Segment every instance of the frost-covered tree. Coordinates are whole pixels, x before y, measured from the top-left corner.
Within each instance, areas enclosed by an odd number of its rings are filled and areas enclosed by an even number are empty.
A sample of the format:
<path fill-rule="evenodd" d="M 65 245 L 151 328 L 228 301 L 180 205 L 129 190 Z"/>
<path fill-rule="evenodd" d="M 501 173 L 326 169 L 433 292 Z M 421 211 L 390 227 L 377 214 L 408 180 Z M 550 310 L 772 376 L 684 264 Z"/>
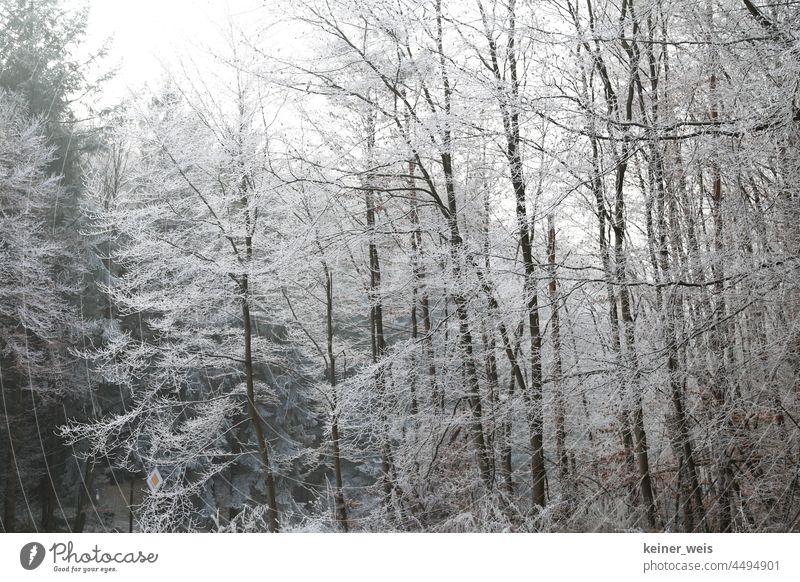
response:
<path fill-rule="evenodd" d="M 77 332 L 77 315 L 66 299 L 73 291 L 64 275 L 64 268 L 72 259 L 53 234 L 53 227 L 49 217 L 53 202 L 63 191 L 60 179 L 47 171 L 55 151 L 43 133 L 43 126 L 27 118 L 24 106 L 16 96 L 2 92 L 0 98 L 0 244 L 2 255 L 0 274 L 0 372 L 2 376 L 4 465 L 4 502 L 3 527 L 5 531 L 16 531 L 18 504 L 30 508 L 35 501 L 29 483 L 42 480 L 54 487 L 60 476 L 52 465 L 40 459 L 54 459 L 52 431 L 52 410 L 74 391 L 72 371 L 74 358 L 68 352 Z M 52 510 L 42 506 L 43 515 Z"/>
<path fill-rule="evenodd" d="M 97 339 L 93 326 L 76 322 L 92 320 L 99 295 L 93 283 L 98 264 L 79 234 L 81 223 L 79 204 L 82 188 L 81 162 L 96 145 L 96 134 L 75 115 L 75 101 L 82 97 L 85 110 L 91 110 L 90 96 L 100 86 L 93 80 L 93 64 L 102 53 L 82 59 L 77 56 L 86 26 L 86 10 L 72 11 L 61 1 L 25 2 L 8 0 L 0 3 L 0 24 L 4 33 L 0 45 L 0 87 L 4 107 L 11 108 L 20 126 L 35 127 L 42 149 L 48 153 L 44 162 L 31 158 L 41 179 L 53 182 L 47 194 L 31 200 L 41 225 L 36 230 L 42 252 L 54 253 L 49 264 L 51 279 L 59 284 L 52 296 L 43 295 L 39 305 L 48 306 L 55 295 L 71 314 L 69 332 L 61 330 L 58 337 L 40 341 L 40 349 L 48 349 L 61 364 L 53 366 L 54 387 L 59 396 L 34 403 L 36 434 L 31 435 L 32 442 L 37 444 L 26 459 L 33 472 L 9 490 L 19 487 L 18 502 L 27 509 L 25 527 L 50 530 L 71 528 L 74 499 L 79 495 L 82 469 L 75 464 L 75 453 L 56 437 L 57 426 L 73 415 L 83 416 L 90 414 L 95 402 L 86 388 L 85 364 L 70 349 Z M 5 334 L 21 333 L 24 327 L 4 328 Z M 54 317 L 61 313 L 54 308 Z"/>

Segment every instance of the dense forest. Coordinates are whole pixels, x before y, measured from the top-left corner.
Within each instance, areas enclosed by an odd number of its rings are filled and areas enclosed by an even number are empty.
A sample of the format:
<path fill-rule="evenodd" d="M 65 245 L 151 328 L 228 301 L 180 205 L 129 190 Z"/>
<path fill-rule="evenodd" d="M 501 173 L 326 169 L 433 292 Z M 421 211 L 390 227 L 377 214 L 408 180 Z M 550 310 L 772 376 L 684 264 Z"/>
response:
<path fill-rule="evenodd" d="M 0 531 L 428 531 L 432 532 L 603 531 L 754 532 L 800 530 L 800 4 L 794 1 L 706 0 L 298 0 L 272 3 L 219 27 L 226 48 L 153 74 L 154 84 L 108 107 L 96 105 L 111 74 L 103 47 L 86 46 L 86 12 L 60 0 L 0 0 Z"/>

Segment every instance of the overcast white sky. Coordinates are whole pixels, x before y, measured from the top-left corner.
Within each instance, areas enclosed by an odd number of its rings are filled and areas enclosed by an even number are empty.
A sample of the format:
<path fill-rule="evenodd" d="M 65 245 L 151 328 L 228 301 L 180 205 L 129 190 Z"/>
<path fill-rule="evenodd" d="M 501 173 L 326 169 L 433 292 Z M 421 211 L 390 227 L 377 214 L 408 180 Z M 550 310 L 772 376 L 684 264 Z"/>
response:
<path fill-rule="evenodd" d="M 72 0 L 76 6 L 88 3 L 90 10 L 88 29 L 88 49 L 97 48 L 107 36 L 113 37 L 112 51 L 106 65 L 120 65 L 118 77 L 104 87 L 105 101 L 126 97 L 129 88 L 134 90 L 148 82 L 158 81 L 162 75 L 162 63 L 168 65 L 175 62 L 178 55 L 188 53 L 201 62 L 206 52 L 200 47 L 222 46 L 220 31 L 225 26 L 230 15 L 235 21 L 245 26 L 265 16 L 264 7 L 270 0 Z"/>

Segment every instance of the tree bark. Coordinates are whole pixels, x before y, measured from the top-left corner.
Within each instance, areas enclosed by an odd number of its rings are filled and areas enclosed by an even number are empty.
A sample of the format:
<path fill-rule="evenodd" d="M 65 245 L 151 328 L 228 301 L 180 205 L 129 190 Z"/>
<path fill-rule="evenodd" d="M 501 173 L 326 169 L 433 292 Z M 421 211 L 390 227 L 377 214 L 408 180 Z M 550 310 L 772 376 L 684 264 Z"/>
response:
<path fill-rule="evenodd" d="M 449 126 L 451 115 L 451 89 L 446 66 L 446 59 L 444 51 L 441 0 L 436 0 L 437 46 L 442 80 L 445 118 L 442 130 L 442 140 L 440 156 L 447 198 L 448 220 L 450 235 L 449 247 L 453 276 L 456 286 L 460 287 L 464 277 L 461 263 L 463 259 L 463 243 L 458 224 L 458 208 L 452 159 L 452 131 Z M 467 399 L 470 407 L 472 420 L 470 428 L 473 442 L 475 447 L 479 472 L 485 489 L 490 492 L 493 487 L 491 476 L 492 459 L 486 446 L 480 388 L 473 346 L 473 339 L 469 320 L 467 299 L 460 290 L 456 290 L 452 296 L 459 324 L 459 344 L 462 355 L 467 389 Z"/>
<path fill-rule="evenodd" d="M 252 327 L 249 303 L 250 299 L 247 274 L 242 274 L 240 280 L 240 285 L 242 314 L 244 325 L 244 366 L 246 386 L 248 413 L 255 433 L 260 455 L 263 476 L 265 484 L 266 499 L 268 507 L 267 516 L 267 524 L 270 532 L 278 532 L 280 527 L 274 479 L 269 461 L 269 454 L 262 424 L 262 419 L 257 409 L 254 390 L 254 377 L 252 353 Z M 249 241 L 246 246 L 250 249 Z M 246 239 L 250 240 L 249 234 Z"/>
<path fill-rule="evenodd" d="M 86 519 L 85 510 L 85 505 L 87 498 L 91 497 L 91 490 L 93 485 L 94 471 L 94 462 L 92 457 L 87 456 L 84 465 L 81 478 L 75 516 L 73 526 L 73 533 L 80 533 L 84 531 Z"/>
<path fill-rule="evenodd" d="M 555 440 L 559 483 L 564 498 L 570 500 L 572 496 L 569 469 L 569 460 L 566 445 L 566 407 L 561 385 L 563 372 L 561 331 L 559 308 L 559 296 L 557 280 L 556 249 L 556 233 L 553 215 L 551 213 L 548 217 L 548 259 L 550 274 L 550 280 L 548 285 L 551 315 L 551 323 L 553 347 L 553 357 L 552 382 L 554 398 Z"/>
<path fill-rule="evenodd" d="M 525 303 L 527 308 L 530 339 L 531 377 L 528 389 L 524 393 L 527 401 L 531 451 L 531 487 L 532 503 L 534 507 L 544 507 L 546 503 L 545 488 L 546 476 L 543 447 L 542 374 L 541 354 L 542 342 L 540 326 L 531 230 L 527 212 L 526 183 L 522 161 L 518 106 L 519 83 L 517 65 L 515 23 L 516 19 L 515 0 L 511 0 L 508 5 L 507 52 L 507 65 L 510 76 L 510 97 L 506 94 L 498 61 L 496 42 L 490 31 L 482 5 L 479 5 L 484 23 L 485 32 L 489 46 L 491 70 L 499 86 L 498 99 L 506 141 L 505 153 L 509 167 L 512 186 L 514 192 L 516 217 L 523 260 Z"/>
<path fill-rule="evenodd" d="M 394 465 L 389 429 L 388 409 L 385 370 L 382 362 L 386 349 L 383 321 L 383 305 L 381 293 L 381 270 L 378 250 L 375 238 L 376 216 L 374 193 L 371 182 L 372 178 L 368 176 L 365 192 L 366 216 L 368 235 L 368 254 L 370 278 L 369 287 L 371 343 L 373 364 L 377 366 L 375 374 L 375 383 L 380 408 L 379 419 L 381 434 L 381 467 L 384 507 L 388 510 L 393 506 L 392 495 L 396 488 L 395 481 L 396 469 Z M 367 119 L 366 136 L 367 156 L 370 166 L 375 145 L 375 124 L 374 113 L 370 112 Z"/>
<path fill-rule="evenodd" d="M 326 264 L 322 262 L 325 275 L 326 307 L 326 341 L 328 357 L 328 376 L 332 397 L 331 440 L 334 466 L 335 488 L 334 496 L 336 520 L 345 533 L 349 531 L 345 498 L 343 491 L 342 464 L 341 459 L 338 420 L 338 409 L 336 363 L 336 357 L 333 347 L 334 334 L 333 329 L 333 282 L 332 275 Z"/>

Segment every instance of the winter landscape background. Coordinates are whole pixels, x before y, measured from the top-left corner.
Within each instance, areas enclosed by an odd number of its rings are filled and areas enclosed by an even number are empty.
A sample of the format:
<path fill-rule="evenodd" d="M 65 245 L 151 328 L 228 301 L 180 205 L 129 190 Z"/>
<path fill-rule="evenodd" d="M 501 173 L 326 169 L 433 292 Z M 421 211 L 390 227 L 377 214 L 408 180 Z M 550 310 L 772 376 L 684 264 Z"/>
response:
<path fill-rule="evenodd" d="M 783 532 L 800 530 L 800 42 L 800 4 L 794 1 L 706 0 L 301 0 L 254 3 L 213 23 L 213 40 L 204 33 L 145 72 L 147 81 L 121 91 L 113 70 L 125 57 L 97 26 L 86 29 L 94 4 L 59 0 L 0 0 L 0 493 L 3 531 L 317 531 L 544 532 L 579 531 Z M 162 35 L 167 28 L 156 11 L 146 17 Z M 145 485 L 155 468 L 162 478 Z"/>

